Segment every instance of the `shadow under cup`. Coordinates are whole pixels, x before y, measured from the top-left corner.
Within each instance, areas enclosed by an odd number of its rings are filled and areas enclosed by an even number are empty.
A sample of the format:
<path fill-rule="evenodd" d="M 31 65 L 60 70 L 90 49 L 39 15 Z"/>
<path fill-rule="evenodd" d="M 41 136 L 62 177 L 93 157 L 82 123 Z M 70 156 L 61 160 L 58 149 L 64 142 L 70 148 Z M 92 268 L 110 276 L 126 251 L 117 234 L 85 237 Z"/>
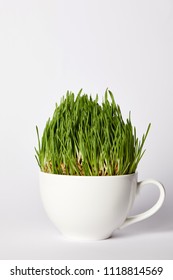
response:
<path fill-rule="evenodd" d="M 145 219 L 157 212 L 164 202 L 165 196 L 165 191 L 163 185 L 159 182 L 152 179 L 137 182 L 137 173 L 127 175 L 115 176 L 76 176 L 52 174 L 40 172 L 40 189 L 42 201 L 46 212 L 49 218 L 64 236 L 74 239 L 82 240 L 96 240 L 105 239 L 111 236 L 115 229 L 122 228 Z M 128 217 L 128 214 L 133 205 L 135 198 L 138 189 L 142 188 L 145 184 L 154 184 L 158 187 L 160 192 L 159 199 L 153 207 L 141 214 L 134 216 Z"/>

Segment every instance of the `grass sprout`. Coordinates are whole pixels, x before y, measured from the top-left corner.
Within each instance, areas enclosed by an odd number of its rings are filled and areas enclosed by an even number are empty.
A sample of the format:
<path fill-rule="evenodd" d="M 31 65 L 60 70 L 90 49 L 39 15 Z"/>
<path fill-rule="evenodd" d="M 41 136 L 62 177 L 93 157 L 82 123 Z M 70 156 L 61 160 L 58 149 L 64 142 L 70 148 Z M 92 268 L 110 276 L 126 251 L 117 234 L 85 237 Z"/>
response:
<path fill-rule="evenodd" d="M 149 124 L 147 129 L 141 140 L 137 139 L 136 128 L 132 125 L 130 113 L 126 121 L 123 120 L 122 114 L 119 106 L 115 101 L 114 97 L 111 91 L 107 89 L 102 102 L 99 106 L 98 99 L 98 94 L 94 99 L 80 90 L 76 97 L 73 92 L 67 91 L 66 96 L 62 97 L 60 104 L 56 104 L 55 110 L 51 119 L 49 118 L 45 126 L 42 137 L 40 138 L 38 126 L 36 130 L 38 141 L 38 148 L 35 148 L 35 156 L 41 171 L 48 173 L 67 175 L 92 176 L 107 176 L 131 174 L 135 172 L 140 161 L 145 151 L 143 147 L 149 131 L 151 124 Z"/>

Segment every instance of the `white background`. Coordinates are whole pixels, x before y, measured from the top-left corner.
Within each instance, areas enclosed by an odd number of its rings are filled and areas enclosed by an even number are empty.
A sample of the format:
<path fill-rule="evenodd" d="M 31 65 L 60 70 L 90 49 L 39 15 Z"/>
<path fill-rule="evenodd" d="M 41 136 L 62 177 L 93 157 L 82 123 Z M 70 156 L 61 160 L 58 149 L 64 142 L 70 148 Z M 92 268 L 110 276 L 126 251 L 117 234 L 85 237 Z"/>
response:
<path fill-rule="evenodd" d="M 173 259 L 173 221 L 172 217 L 173 205 L 172 201 L 173 197 L 173 109 L 173 0 L 94 0 L 35 0 L 25 1 L 0 0 L 0 259 Z M 139 166 L 138 171 L 140 180 L 151 177 L 160 180 L 165 186 L 167 194 L 165 203 L 161 210 L 153 217 L 145 221 L 115 233 L 112 239 L 96 242 L 81 243 L 68 241 L 63 238 L 49 221 L 44 211 L 40 200 L 38 178 L 38 169 L 34 156 L 34 148 L 37 144 L 35 127 L 37 123 L 41 132 L 48 117 L 52 115 L 55 104 L 68 89 L 77 93 L 81 87 L 89 94 L 99 93 L 101 98 L 107 86 L 113 91 L 116 101 L 121 106 L 125 119 L 132 111 L 132 120 L 136 127 L 140 137 L 150 121 L 152 125 L 146 144 L 146 153 Z M 150 207 L 156 200 L 158 194 L 153 186 L 148 186 L 140 195 L 135 204 L 133 213 L 138 213 Z"/>

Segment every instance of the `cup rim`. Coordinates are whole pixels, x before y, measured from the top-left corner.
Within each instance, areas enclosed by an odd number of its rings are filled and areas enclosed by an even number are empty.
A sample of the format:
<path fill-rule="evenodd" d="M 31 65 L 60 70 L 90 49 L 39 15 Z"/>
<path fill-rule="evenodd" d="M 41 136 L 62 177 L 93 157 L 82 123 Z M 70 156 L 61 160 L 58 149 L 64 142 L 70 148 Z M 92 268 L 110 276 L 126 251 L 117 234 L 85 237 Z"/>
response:
<path fill-rule="evenodd" d="M 138 175 L 138 172 L 130 173 L 132 174 L 116 175 L 111 175 L 103 176 L 91 175 L 93 176 L 89 175 L 90 176 L 83 175 L 79 176 L 81 175 L 69 175 L 57 174 L 45 172 L 40 170 L 39 173 L 46 176 L 58 177 L 71 178 L 101 178 L 99 179 L 104 178 L 124 178 L 136 176 Z"/>

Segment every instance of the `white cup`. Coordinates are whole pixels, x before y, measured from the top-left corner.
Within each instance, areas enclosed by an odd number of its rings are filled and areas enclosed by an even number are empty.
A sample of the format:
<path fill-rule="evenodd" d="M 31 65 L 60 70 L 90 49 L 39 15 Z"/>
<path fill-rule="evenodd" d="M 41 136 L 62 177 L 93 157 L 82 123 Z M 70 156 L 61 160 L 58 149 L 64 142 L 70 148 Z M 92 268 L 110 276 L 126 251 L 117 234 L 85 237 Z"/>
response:
<path fill-rule="evenodd" d="M 74 239 L 95 240 L 105 239 L 111 236 L 114 230 L 123 228 L 134 223 L 141 221 L 151 216 L 159 210 L 163 203 L 165 198 L 165 191 L 163 185 L 157 181 L 152 179 L 139 182 L 137 182 L 137 173 L 127 175 L 115 176 L 75 176 L 51 174 L 40 172 L 40 187 L 41 195 L 44 207 L 50 219 L 63 235 Z M 132 207 L 137 191 L 147 184 L 155 184 L 158 188 L 160 193 L 159 198 L 153 207 L 141 214 L 134 216 L 127 216 Z"/>

